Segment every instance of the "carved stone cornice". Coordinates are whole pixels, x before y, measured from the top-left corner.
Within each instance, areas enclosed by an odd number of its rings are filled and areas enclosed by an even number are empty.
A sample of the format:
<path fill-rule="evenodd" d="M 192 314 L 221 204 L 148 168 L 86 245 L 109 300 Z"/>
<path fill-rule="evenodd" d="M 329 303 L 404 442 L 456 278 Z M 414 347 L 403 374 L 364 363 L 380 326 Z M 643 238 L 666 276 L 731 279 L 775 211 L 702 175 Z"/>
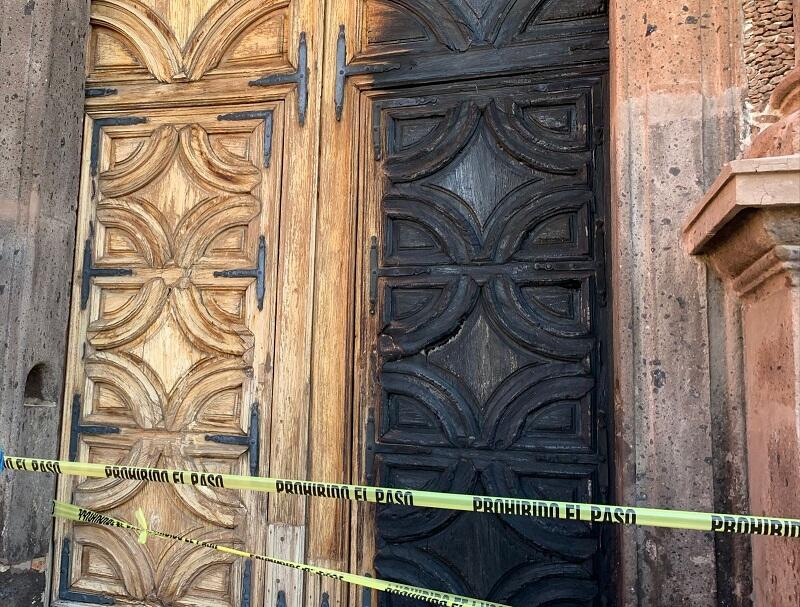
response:
<path fill-rule="evenodd" d="M 705 256 L 709 263 L 740 297 L 746 297 L 776 276 L 785 275 L 789 282 L 783 286 L 800 286 L 800 155 L 786 156 L 739 160 L 729 163 L 692 213 L 684 227 L 683 238 L 684 246 L 690 254 Z"/>

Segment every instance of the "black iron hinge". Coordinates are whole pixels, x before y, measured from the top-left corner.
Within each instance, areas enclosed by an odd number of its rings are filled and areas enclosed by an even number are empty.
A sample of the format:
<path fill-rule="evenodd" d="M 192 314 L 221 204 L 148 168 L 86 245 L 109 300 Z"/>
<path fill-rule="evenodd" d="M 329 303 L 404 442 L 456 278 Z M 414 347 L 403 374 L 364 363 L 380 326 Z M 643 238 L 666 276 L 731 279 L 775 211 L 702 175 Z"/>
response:
<path fill-rule="evenodd" d="M 249 427 L 247 435 L 213 435 L 209 434 L 205 435 L 205 440 L 221 444 L 247 446 L 248 450 L 250 476 L 258 476 L 259 468 L 259 460 L 260 438 L 259 421 L 260 417 L 259 410 L 259 404 L 255 401 L 251 407 Z"/>
<path fill-rule="evenodd" d="M 337 42 L 336 59 L 336 76 L 334 96 L 336 121 L 340 121 L 343 113 L 345 94 L 345 85 L 346 79 L 350 76 L 365 74 L 378 73 L 399 69 L 399 65 L 390 63 L 356 64 L 347 64 L 346 35 L 344 25 L 340 25 Z"/>
<path fill-rule="evenodd" d="M 365 434 L 365 476 L 366 484 L 373 485 L 375 477 L 374 471 L 377 446 L 376 441 L 376 432 L 375 427 L 374 408 L 369 408 Z"/>
<path fill-rule="evenodd" d="M 111 96 L 118 94 L 118 90 L 114 88 L 85 88 L 85 98 L 93 98 Z"/>
<path fill-rule="evenodd" d="M 371 607 L 372 603 L 372 588 L 362 587 L 362 607 Z M 372 577 L 369 573 L 365 573 L 363 577 Z"/>
<path fill-rule="evenodd" d="M 607 306 L 607 287 L 606 264 L 605 227 L 603 219 L 596 219 L 594 223 L 594 235 L 595 255 L 597 271 L 596 275 L 598 303 L 602 307 Z"/>
<path fill-rule="evenodd" d="M 265 238 L 262 234 L 259 239 L 256 267 L 252 268 L 214 271 L 214 277 L 235 278 L 255 278 L 256 282 L 256 290 L 258 309 L 263 311 L 263 306 L 266 286 L 265 282 L 266 258 L 266 242 Z"/>
<path fill-rule="evenodd" d="M 100 144 L 100 136 L 103 128 L 109 126 L 126 126 L 140 124 L 148 122 L 146 117 L 129 116 L 127 117 L 115 117 L 95 119 L 92 124 L 92 135 L 90 153 L 90 166 L 92 177 L 97 174 L 99 160 Z"/>
<path fill-rule="evenodd" d="M 376 311 L 378 296 L 378 281 L 379 277 L 378 256 L 378 245 L 376 236 L 372 236 L 370 240 L 369 263 L 369 311 L 370 315 L 374 315 Z"/>
<path fill-rule="evenodd" d="M 277 74 L 263 77 L 249 82 L 249 86 L 258 86 L 262 87 L 285 84 L 297 84 L 299 125 L 304 126 L 308 105 L 308 81 L 309 77 L 308 58 L 308 53 L 305 32 L 301 32 L 298 47 L 298 64 L 297 68 L 294 72 L 286 74 Z"/>
<path fill-rule="evenodd" d="M 242 578 L 242 590 L 240 607 L 250 607 L 251 603 L 251 594 L 252 572 L 252 560 L 249 559 L 244 562 L 244 568 Z"/>
<path fill-rule="evenodd" d="M 94 238 L 94 225 L 90 221 L 89 228 L 89 237 L 85 240 L 83 253 L 81 283 L 81 309 L 86 309 L 91 291 L 91 284 L 92 278 L 99 277 L 106 277 L 129 276 L 133 275 L 133 269 L 127 268 L 94 267 L 94 264 L 92 243 Z"/>
<path fill-rule="evenodd" d="M 80 424 L 81 410 L 81 396 L 74 393 L 72 402 L 70 436 L 69 449 L 68 457 L 69 461 L 76 461 L 78 448 L 79 434 L 103 435 L 110 434 L 120 434 L 120 428 L 115 426 L 87 425 Z"/>
<path fill-rule="evenodd" d="M 256 119 L 260 119 L 264 121 L 263 149 L 263 167 L 270 167 L 273 130 L 273 114 L 272 110 L 263 110 L 261 111 L 246 111 L 223 114 L 216 117 L 221 121 L 235 121 Z"/>
<path fill-rule="evenodd" d="M 604 145 L 605 141 L 605 126 L 595 126 L 593 130 L 594 135 L 593 139 L 593 143 L 595 147 Z"/>
<path fill-rule="evenodd" d="M 60 571 L 58 595 L 60 600 L 96 605 L 112 605 L 116 604 L 114 598 L 102 595 L 70 591 L 71 565 L 71 540 L 66 537 L 63 541 L 60 562 Z"/>

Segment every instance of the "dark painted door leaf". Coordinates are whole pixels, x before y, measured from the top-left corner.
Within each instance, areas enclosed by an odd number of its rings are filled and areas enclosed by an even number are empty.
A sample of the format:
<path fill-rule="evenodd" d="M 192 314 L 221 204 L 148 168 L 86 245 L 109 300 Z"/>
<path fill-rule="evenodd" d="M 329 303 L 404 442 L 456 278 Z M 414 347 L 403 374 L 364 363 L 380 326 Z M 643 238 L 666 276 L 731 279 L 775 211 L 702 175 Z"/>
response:
<path fill-rule="evenodd" d="M 381 203 L 374 298 L 379 319 L 380 399 L 375 415 L 369 470 L 379 484 L 436 491 L 601 502 L 609 500 L 607 441 L 607 375 L 603 353 L 609 330 L 605 300 L 605 244 L 598 231 L 606 216 L 602 135 L 606 89 L 603 68 L 458 82 L 453 77 L 407 89 L 393 89 L 387 73 L 384 93 L 373 101 L 373 125 L 380 129 L 380 139 L 372 142 L 385 179 Z M 525 607 L 608 604 L 609 553 L 607 531 L 584 523 L 382 506 L 377 511 L 376 571 L 379 577 Z M 475 39 L 529 40 L 502 18 L 502 2 L 439 2 L 469 18 L 451 21 L 450 46 L 464 51 Z M 383 594 L 380 604 L 395 607 L 416 604 L 408 599 Z M 555 2 L 510 3 L 540 6 L 557 16 Z M 541 19 L 535 26 L 537 40 L 544 30 Z"/>

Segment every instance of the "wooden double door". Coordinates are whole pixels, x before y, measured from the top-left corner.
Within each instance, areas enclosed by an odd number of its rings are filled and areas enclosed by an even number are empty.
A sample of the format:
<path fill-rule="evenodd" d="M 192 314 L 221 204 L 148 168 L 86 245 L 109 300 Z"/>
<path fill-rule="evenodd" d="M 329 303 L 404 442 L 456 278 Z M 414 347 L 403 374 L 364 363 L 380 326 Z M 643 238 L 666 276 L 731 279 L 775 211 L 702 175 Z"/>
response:
<path fill-rule="evenodd" d="M 85 140 L 61 455 L 74 460 L 374 484 L 444 491 L 602 502 L 609 499 L 608 314 L 605 259 L 606 6 L 601 0 L 185 0 L 93 0 L 88 48 Z M 154 528 L 305 562 L 517 605 L 598 605 L 610 602 L 610 537 L 605 530 L 585 524 L 366 505 L 112 479 L 62 478 L 58 498 L 131 520 L 140 507 Z M 142 546 L 131 536 L 102 528 L 56 522 L 52 598 L 54 605 L 245 606 L 406 605 L 408 599 L 372 595 L 309 575 L 152 538 Z"/>

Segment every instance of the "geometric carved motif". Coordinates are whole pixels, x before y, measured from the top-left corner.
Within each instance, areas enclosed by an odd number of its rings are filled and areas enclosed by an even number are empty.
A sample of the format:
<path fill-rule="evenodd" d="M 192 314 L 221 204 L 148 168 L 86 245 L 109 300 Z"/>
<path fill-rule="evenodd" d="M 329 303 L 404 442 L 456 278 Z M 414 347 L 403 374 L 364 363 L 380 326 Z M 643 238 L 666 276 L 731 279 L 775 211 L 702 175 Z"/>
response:
<path fill-rule="evenodd" d="M 74 391 L 81 396 L 80 424 L 118 428 L 115 434 L 79 434 L 78 460 L 227 473 L 247 473 L 248 446 L 210 442 L 205 435 L 247 436 L 249 412 L 261 378 L 253 357 L 263 356 L 270 312 L 257 310 L 253 278 L 220 278 L 214 272 L 256 266 L 259 236 L 266 232 L 264 206 L 277 201 L 263 201 L 263 125 L 250 121 L 220 123 L 213 112 L 199 122 L 160 117 L 127 130 L 108 126 L 100 135 L 100 170 L 94 185 L 91 239 L 95 269 L 130 268 L 130 276 L 93 277 L 83 332 L 84 351 L 73 380 Z M 133 536 L 77 524 L 67 533 L 72 539 L 70 591 L 97 594 L 148 605 L 237 605 L 242 585 L 242 560 L 192 546 L 152 540 L 140 546 Z M 139 506 L 162 529 L 229 545 L 254 545 L 260 535 L 248 514 L 256 510 L 252 496 L 203 486 L 164 485 L 112 478 L 85 480 L 71 484 L 69 498 L 82 506 L 131 520 Z"/>
<path fill-rule="evenodd" d="M 530 0 L 523 2 L 516 0 L 366 0 L 364 13 L 365 51 L 369 54 L 396 51 L 398 47 L 412 52 L 444 50 L 459 51 L 489 45 L 499 48 L 515 43 L 541 38 L 554 38 L 561 34 L 579 34 L 603 30 L 606 26 L 606 0 Z"/>
<path fill-rule="evenodd" d="M 188 2 L 173 0 L 93 0 L 91 16 L 92 29 L 87 66 L 88 82 L 98 81 L 154 79 L 161 82 L 195 81 L 210 73 L 242 73 L 252 75 L 251 71 L 289 67 L 285 44 L 289 22 L 289 0 L 195 0 Z"/>
<path fill-rule="evenodd" d="M 594 132 L 602 124 L 601 79 L 584 78 L 530 87 L 467 85 L 462 93 L 431 89 L 428 97 L 381 99 L 373 102 L 382 130 L 380 157 L 387 184 L 381 202 L 382 231 L 379 352 L 382 356 L 380 412 L 377 416 L 375 469 L 382 485 L 437 491 L 602 502 L 608 499 L 605 369 L 598 353 L 607 328 L 597 296 L 603 252 L 593 230 L 595 220 L 605 215 L 601 179 L 594 170 L 599 147 Z M 605 591 L 602 530 L 585 523 L 380 506 L 378 510 L 375 567 L 380 577 L 484 598 L 513 605 L 596 605 Z M 427 3 L 430 11 L 469 5 L 475 18 L 500 14 L 498 5 L 476 1 Z M 411 605 L 411 601 L 385 596 L 384 605 Z"/>

